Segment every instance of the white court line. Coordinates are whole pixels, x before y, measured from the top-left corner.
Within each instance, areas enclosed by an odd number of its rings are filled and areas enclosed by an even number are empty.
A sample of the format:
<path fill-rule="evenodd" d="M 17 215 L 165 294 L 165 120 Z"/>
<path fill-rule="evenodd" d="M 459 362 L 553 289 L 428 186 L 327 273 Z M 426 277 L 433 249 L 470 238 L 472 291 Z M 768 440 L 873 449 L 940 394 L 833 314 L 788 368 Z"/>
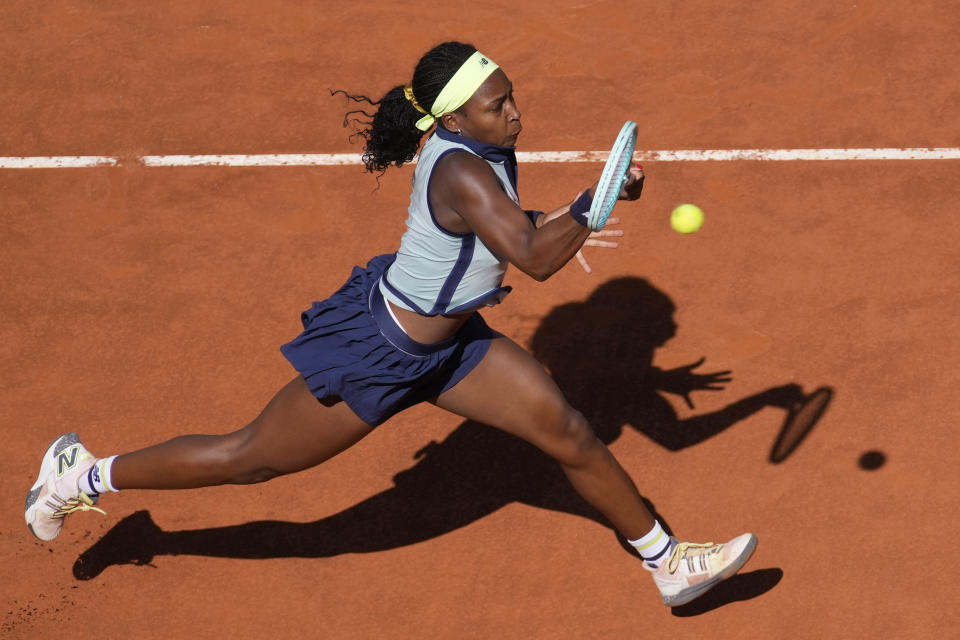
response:
<path fill-rule="evenodd" d="M 100 156 L 43 156 L 39 157 L 0 157 L 0 168 L 5 169 L 59 168 L 82 168 L 102 166 L 114 166 L 118 164 L 118 159 L 114 157 Z"/>
<path fill-rule="evenodd" d="M 233 166 L 237 167 L 256 166 L 308 166 L 331 165 L 357 165 L 362 164 L 360 152 L 348 154 L 274 154 L 240 155 L 153 155 L 140 157 L 139 161 L 147 166 L 156 167 L 217 166 Z"/>
<path fill-rule="evenodd" d="M 636 151 L 633 157 L 638 161 L 734 161 L 738 160 L 767 161 L 838 160 L 909 160 L 932 159 L 960 159 L 960 148 L 893 148 L 873 149 L 779 149 L 686 150 Z M 295 166 L 350 165 L 361 164 L 360 153 L 348 154 L 289 154 L 245 155 L 143 156 L 139 160 L 147 166 Z M 605 162 L 609 154 L 605 151 L 521 152 L 516 154 L 519 162 L 528 163 L 596 163 Z"/>
<path fill-rule="evenodd" d="M 716 150 L 648 150 L 635 152 L 634 159 L 639 162 L 753 161 L 839 161 L 864 160 L 960 160 L 960 148 L 839 148 L 835 149 L 738 149 Z M 133 161 L 148 167 L 180 167 L 213 166 L 244 167 L 361 165 L 361 153 L 334 154 L 267 154 L 245 155 L 148 155 L 136 157 Z M 0 169 L 77 168 L 104 166 L 122 166 L 121 158 L 105 156 L 38 156 L 34 157 L 0 157 Z M 600 163 L 607 159 L 608 151 L 544 151 L 540 152 L 517 152 L 518 161 L 525 163 Z"/>
<path fill-rule="evenodd" d="M 960 159 L 960 148 L 850 148 L 844 149 L 759 149 L 689 151 L 685 150 L 650 152 L 653 156 L 650 160 L 663 161 L 734 161 L 738 160 L 769 161 L 827 161 L 850 160 L 927 160 Z"/>

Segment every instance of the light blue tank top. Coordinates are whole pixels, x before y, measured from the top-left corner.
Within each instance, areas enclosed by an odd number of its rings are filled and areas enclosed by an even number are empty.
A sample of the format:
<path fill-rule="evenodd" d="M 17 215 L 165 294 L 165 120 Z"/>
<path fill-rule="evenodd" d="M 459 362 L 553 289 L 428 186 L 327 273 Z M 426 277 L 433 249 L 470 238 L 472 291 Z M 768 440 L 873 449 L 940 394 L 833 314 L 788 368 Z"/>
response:
<path fill-rule="evenodd" d="M 499 303 L 511 289 L 501 285 L 509 262 L 498 257 L 473 233 L 454 233 L 440 227 L 435 218 L 429 202 L 429 186 L 437 162 L 449 153 L 468 152 L 485 159 L 496 174 L 506 194 L 517 203 L 517 167 L 513 147 L 504 147 L 478 142 L 437 127 L 434 134 L 425 142 L 420 152 L 415 170 L 406 226 L 394 263 L 388 268 L 380 282 L 380 289 L 385 298 L 399 307 L 425 315 L 453 314 Z"/>

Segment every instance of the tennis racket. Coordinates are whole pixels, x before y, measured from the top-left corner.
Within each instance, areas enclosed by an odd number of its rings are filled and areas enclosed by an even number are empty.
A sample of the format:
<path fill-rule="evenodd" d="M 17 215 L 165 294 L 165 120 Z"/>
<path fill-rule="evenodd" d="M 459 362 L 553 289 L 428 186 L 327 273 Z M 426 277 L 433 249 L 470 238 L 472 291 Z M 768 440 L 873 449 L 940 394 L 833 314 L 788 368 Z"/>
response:
<path fill-rule="evenodd" d="M 618 199 L 622 189 L 628 178 L 628 171 L 635 148 L 637 135 L 637 123 L 628 120 L 623 126 L 615 141 L 603 170 L 594 195 L 588 216 L 588 227 L 595 231 L 602 229 L 606 223 Z"/>

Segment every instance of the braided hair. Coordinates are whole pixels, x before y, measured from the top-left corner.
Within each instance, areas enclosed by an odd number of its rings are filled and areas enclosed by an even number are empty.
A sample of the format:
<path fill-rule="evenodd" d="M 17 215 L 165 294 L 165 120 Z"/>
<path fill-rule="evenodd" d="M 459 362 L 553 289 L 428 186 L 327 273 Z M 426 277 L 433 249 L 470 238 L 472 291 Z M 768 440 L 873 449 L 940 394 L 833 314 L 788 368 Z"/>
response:
<path fill-rule="evenodd" d="M 372 114 L 362 109 L 352 110 L 345 115 L 344 126 L 348 126 L 352 120 L 362 127 L 355 133 L 365 139 L 365 148 L 362 158 L 368 172 L 378 171 L 382 174 L 391 165 L 400 166 L 413 160 L 419 148 L 420 141 L 425 132 L 416 128 L 416 122 L 423 116 L 404 95 L 404 85 L 398 85 L 389 90 L 380 100 L 375 101 L 363 95 L 355 96 L 339 89 L 331 94 L 343 93 L 348 99 L 378 107 Z M 443 88 L 464 63 L 477 50 L 473 45 L 456 42 L 445 42 L 428 51 L 418 62 L 413 75 L 412 90 L 417 103 L 429 112 Z"/>

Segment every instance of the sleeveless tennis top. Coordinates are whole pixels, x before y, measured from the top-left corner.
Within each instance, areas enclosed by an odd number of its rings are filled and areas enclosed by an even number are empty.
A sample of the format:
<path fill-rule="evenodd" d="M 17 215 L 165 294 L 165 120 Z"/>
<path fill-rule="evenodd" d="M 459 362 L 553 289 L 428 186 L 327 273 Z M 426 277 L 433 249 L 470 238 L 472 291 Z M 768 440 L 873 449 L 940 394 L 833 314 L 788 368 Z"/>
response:
<path fill-rule="evenodd" d="M 405 231 L 395 260 L 385 272 L 379 284 L 383 297 L 399 307 L 425 315 L 450 314 L 467 311 L 499 303 L 512 288 L 501 286 L 509 262 L 498 257 L 473 233 L 455 233 L 442 228 L 436 221 L 429 199 L 429 187 L 436 164 L 449 153 L 467 152 L 485 159 L 496 174 L 506 194 L 515 202 L 519 202 L 517 192 L 517 165 L 513 147 L 505 147 L 478 142 L 437 127 L 434 133 L 422 146 L 414 173 L 413 185 Z"/>

